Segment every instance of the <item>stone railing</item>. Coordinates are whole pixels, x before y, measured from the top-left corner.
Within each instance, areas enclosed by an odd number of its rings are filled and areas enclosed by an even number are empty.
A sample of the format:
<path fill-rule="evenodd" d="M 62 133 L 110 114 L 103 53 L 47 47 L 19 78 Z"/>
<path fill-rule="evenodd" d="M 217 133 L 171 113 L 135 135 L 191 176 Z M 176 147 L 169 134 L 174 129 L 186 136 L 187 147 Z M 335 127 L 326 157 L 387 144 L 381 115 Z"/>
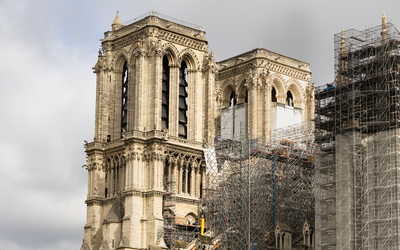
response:
<path fill-rule="evenodd" d="M 168 143 L 174 145 L 184 146 L 193 148 L 198 149 L 203 147 L 203 143 L 196 141 L 189 140 L 181 138 L 168 135 L 166 132 L 155 130 L 145 132 L 132 130 L 127 132 L 123 133 L 123 138 L 117 139 L 107 143 L 95 142 L 88 143 L 84 145 L 87 152 L 88 151 L 97 149 L 100 150 L 105 150 L 125 145 L 125 141 L 134 138 L 142 140 L 146 140 L 154 138 L 164 140 Z"/>

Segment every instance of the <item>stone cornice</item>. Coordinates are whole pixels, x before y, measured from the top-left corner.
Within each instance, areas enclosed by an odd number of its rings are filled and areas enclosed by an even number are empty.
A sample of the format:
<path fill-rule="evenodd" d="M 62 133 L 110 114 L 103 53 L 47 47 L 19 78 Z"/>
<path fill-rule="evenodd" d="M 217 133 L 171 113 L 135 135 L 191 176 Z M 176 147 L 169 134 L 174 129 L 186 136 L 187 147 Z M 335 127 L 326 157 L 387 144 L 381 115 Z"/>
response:
<path fill-rule="evenodd" d="M 91 205 L 103 205 L 104 201 L 104 199 L 102 198 L 89 198 L 91 199 L 87 199 L 85 202 L 88 206 Z"/>
<path fill-rule="evenodd" d="M 203 155 L 203 149 L 193 149 L 185 147 L 178 146 L 172 145 L 167 145 L 165 149 L 167 151 L 179 152 L 179 153 L 192 155 L 198 157 L 202 157 Z"/>
<path fill-rule="evenodd" d="M 167 144 L 175 146 L 188 148 L 196 150 L 202 150 L 203 148 L 203 143 L 195 141 L 188 140 L 177 137 L 168 137 L 168 139 Z"/>
<path fill-rule="evenodd" d="M 181 34 L 185 35 L 189 37 L 193 37 L 199 40 L 203 40 L 206 41 L 205 36 L 204 38 L 205 32 L 173 22 L 160 18 L 156 16 L 152 16 L 150 15 L 141 20 L 138 21 L 128 25 L 118 30 L 113 32 L 116 35 L 120 36 L 127 33 L 140 29 L 140 28 L 152 25 L 153 26 L 158 26 L 165 29 L 169 29 Z"/>
<path fill-rule="evenodd" d="M 247 72 L 250 68 L 262 68 L 282 74 L 290 76 L 294 78 L 307 81 L 311 79 L 311 72 L 309 68 L 309 64 L 304 62 L 300 61 L 263 49 L 255 49 L 255 50 L 248 52 L 226 60 L 217 63 L 218 72 L 217 77 L 216 75 L 217 80 L 221 80 L 240 74 Z"/>
<path fill-rule="evenodd" d="M 128 190 L 129 191 L 124 191 L 123 195 L 126 197 L 130 196 L 134 196 L 141 197 L 143 196 L 143 192 L 142 191 Z"/>
<path fill-rule="evenodd" d="M 167 132 L 160 131 L 154 130 L 145 132 L 141 131 L 132 130 L 124 133 L 123 138 L 111 141 L 106 143 L 97 142 L 85 143 L 85 150 L 87 154 L 92 154 L 93 151 L 119 150 L 124 146 L 125 146 L 127 141 L 137 140 L 145 142 L 150 141 L 155 139 L 158 140 L 163 141 L 168 145 L 179 147 L 184 147 L 189 149 L 198 150 L 202 150 L 203 146 L 203 143 L 195 141 L 184 139 L 177 137 L 169 136 Z"/>
<path fill-rule="evenodd" d="M 196 205 L 199 203 L 199 199 L 195 197 L 184 196 L 180 195 L 176 195 L 176 201 L 189 204 Z"/>
<path fill-rule="evenodd" d="M 111 31 L 105 32 L 105 36 L 102 40 L 103 45 L 108 42 L 113 42 L 113 49 L 119 50 L 118 49 L 137 42 L 148 36 L 157 37 L 160 39 L 182 45 L 194 49 L 206 52 L 208 42 L 204 36 L 205 32 L 162 19 L 156 16 L 148 16 L 148 17 L 124 27 L 116 31 Z"/>

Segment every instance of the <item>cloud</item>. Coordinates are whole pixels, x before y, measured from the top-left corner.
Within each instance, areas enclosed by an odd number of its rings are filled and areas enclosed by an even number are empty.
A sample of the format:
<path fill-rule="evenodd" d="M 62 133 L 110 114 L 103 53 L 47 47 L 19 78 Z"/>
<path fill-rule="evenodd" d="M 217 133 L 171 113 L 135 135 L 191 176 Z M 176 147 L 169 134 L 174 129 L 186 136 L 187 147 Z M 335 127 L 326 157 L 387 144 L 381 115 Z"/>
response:
<path fill-rule="evenodd" d="M 86 172 L 80 167 L 86 162 L 83 150 L 83 140 L 93 138 L 94 114 L 95 77 L 90 71 L 97 58 L 89 59 L 91 54 L 84 43 L 71 44 L 51 27 L 51 20 L 57 20 L 53 13 L 42 12 L 30 4 L 26 3 L 15 7 L 8 1 L 1 5 L 0 43 L 3 49 L 0 62 L 1 87 L 0 96 L 0 127 L 3 132 L 0 147 L 2 154 L 0 189 L 1 204 L 0 209 L 0 249 L 64 249 L 79 248 L 83 237 L 83 226 L 85 222 L 85 212 Z"/>

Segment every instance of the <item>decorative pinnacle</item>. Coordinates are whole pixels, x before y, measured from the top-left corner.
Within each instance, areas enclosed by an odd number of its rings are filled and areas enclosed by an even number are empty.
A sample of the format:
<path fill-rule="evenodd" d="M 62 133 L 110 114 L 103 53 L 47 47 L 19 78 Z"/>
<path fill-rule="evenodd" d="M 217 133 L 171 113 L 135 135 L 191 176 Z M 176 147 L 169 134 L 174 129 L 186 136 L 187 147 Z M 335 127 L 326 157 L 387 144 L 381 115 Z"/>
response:
<path fill-rule="evenodd" d="M 345 35 L 344 29 L 342 27 L 341 37 L 342 35 L 341 39 L 341 43 L 340 41 L 341 47 L 340 49 L 341 53 L 345 53 L 346 51 L 346 49 L 345 44 L 346 44 L 344 35 Z"/>
<path fill-rule="evenodd" d="M 388 34 L 387 25 L 387 18 L 384 12 L 382 12 L 382 17 L 381 15 L 382 23 L 382 29 L 381 34 L 383 42 L 385 42 L 387 39 Z"/>
<path fill-rule="evenodd" d="M 122 25 L 122 22 L 119 16 L 119 12 L 118 10 L 115 18 L 112 24 L 113 25 Z"/>
<path fill-rule="evenodd" d="M 387 22 L 387 18 L 384 12 L 382 12 L 382 17 L 381 15 L 382 23 L 382 27 L 386 27 Z"/>

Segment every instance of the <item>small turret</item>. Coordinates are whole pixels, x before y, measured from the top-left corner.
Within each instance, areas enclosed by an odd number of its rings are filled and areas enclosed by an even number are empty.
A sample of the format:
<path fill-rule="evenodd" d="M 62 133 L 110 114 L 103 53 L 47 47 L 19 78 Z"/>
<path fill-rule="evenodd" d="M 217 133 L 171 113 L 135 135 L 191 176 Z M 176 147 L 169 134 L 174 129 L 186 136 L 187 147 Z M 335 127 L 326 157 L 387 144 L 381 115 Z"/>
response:
<path fill-rule="evenodd" d="M 122 28 L 123 25 L 121 20 L 119 16 L 119 12 L 118 10 L 115 18 L 111 26 L 112 26 L 112 31 L 115 31 L 121 28 Z"/>

